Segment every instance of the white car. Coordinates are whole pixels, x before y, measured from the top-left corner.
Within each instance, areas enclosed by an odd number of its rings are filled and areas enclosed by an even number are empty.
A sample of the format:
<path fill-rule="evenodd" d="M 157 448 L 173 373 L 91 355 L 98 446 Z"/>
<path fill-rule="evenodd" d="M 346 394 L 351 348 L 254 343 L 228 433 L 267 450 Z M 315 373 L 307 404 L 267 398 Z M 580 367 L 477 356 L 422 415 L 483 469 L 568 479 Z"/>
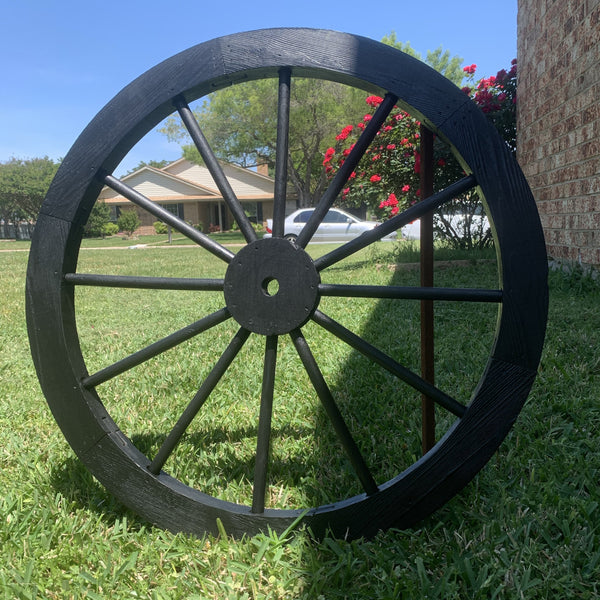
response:
<path fill-rule="evenodd" d="M 470 215 L 455 214 L 451 215 L 444 215 L 445 220 L 451 229 L 457 236 L 461 237 L 465 235 L 467 226 L 467 219 L 470 218 L 470 225 L 469 227 L 471 236 L 478 237 L 482 235 L 488 235 L 490 228 L 489 221 L 485 215 Z M 410 240 L 420 240 L 420 220 L 418 219 L 401 228 L 402 238 Z"/>
<path fill-rule="evenodd" d="M 316 242 L 344 242 L 352 239 L 367 231 L 374 229 L 380 224 L 375 221 L 363 221 L 352 215 L 336 208 L 331 208 L 317 229 L 311 241 Z M 296 239 L 303 227 L 308 221 L 314 210 L 312 207 L 295 211 L 286 218 L 284 224 L 284 237 L 292 241 Z M 272 237 L 272 219 L 267 219 L 267 232 L 264 237 Z M 396 239 L 397 235 L 395 231 L 382 238 L 382 240 L 389 241 Z"/>

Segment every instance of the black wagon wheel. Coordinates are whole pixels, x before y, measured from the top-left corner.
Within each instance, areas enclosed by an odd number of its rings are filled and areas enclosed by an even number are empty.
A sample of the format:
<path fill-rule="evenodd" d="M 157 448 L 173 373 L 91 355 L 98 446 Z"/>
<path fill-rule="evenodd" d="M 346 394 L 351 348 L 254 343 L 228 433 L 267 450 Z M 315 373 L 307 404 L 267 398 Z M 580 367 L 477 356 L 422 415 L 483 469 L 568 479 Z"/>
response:
<path fill-rule="evenodd" d="M 270 529 L 281 531 L 302 516 L 315 534 L 370 535 L 391 526 L 408 527 L 440 507 L 475 476 L 502 442 L 516 418 L 533 383 L 543 343 L 547 313 L 546 258 L 543 237 L 534 202 L 523 175 L 504 144 L 475 105 L 445 78 L 407 55 L 368 39 L 330 31 L 295 29 L 274 29 L 232 35 L 197 45 L 157 65 L 127 86 L 89 124 L 63 161 L 40 212 L 31 249 L 27 279 L 27 321 L 33 357 L 44 394 L 66 438 L 85 465 L 117 498 L 148 520 L 171 530 L 195 533 L 217 532 L 217 519 L 235 536 Z M 352 299 L 360 297 L 497 303 L 498 313 L 493 345 L 478 383 L 467 401 L 429 384 L 386 353 L 327 315 L 319 304 L 323 297 L 337 295 Z M 323 284 L 320 277 L 326 270 L 431 210 L 477 187 L 493 227 L 500 285 L 490 290 Z M 451 146 L 466 176 L 371 231 L 312 260 L 305 247 L 394 105 L 402 106 Z M 318 364 L 304 331 L 307 324 L 319 327 L 417 391 L 425 393 L 454 421 L 433 449 L 387 481 L 377 481 Z M 278 341 L 289 338 L 363 490 L 326 505 L 277 509 L 265 505 L 275 381 L 286 374 L 277 369 Z M 178 443 L 248 339 L 264 339 L 258 422 L 252 500 L 244 504 L 217 498 L 169 474 L 169 461 L 177 452 Z M 358 87 L 383 96 L 383 102 L 294 243 L 284 239 L 290 94 L 295 77 L 325 79 Z M 265 77 L 279 80 L 278 133 L 272 239 L 258 239 L 188 105 L 197 98 L 230 85 Z M 248 243 L 236 253 L 198 231 L 115 177 L 113 171 L 131 148 L 168 115 L 178 112 Z M 223 262 L 224 277 L 213 279 L 92 274 L 77 271 L 83 227 L 104 185 L 111 188 L 165 222 Z M 225 321 L 235 323 L 237 331 L 150 457 L 120 430 L 102 400 L 103 384 L 194 337 L 205 335 Z M 220 308 L 107 366 L 89 373 L 78 336 L 76 288 L 88 286 L 182 290 L 222 294 Z"/>

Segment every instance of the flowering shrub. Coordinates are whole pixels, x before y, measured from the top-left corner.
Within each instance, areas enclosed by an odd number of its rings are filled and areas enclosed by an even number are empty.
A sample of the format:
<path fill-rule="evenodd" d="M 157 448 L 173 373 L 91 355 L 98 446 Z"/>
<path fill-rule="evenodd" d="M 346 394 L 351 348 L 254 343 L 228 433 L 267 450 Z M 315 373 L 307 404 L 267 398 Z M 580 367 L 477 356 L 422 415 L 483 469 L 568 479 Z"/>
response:
<path fill-rule="evenodd" d="M 342 192 L 341 201 L 350 206 L 366 205 L 381 218 L 389 218 L 419 200 L 420 156 L 419 151 L 420 123 L 398 107 L 394 107 L 372 144 L 363 157 L 355 171 L 351 174 L 349 185 Z M 383 99 L 377 96 L 367 96 L 366 103 L 371 109 L 356 126 L 348 125 L 336 137 L 336 144 L 325 151 L 323 162 L 328 176 L 333 177 L 353 148 L 356 139 L 364 128 Z M 439 185 L 443 185 L 449 177 L 460 178 L 462 172 L 448 149 L 438 142 L 435 146 L 435 176 Z"/>
<path fill-rule="evenodd" d="M 516 152 L 516 120 L 517 60 L 513 59 L 509 72 L 503 69 L 498 72 L 496 76 L 482 79 L 477 83 L 474 89 L 469 88 L 469 93 L 496 127 L 505 141 L 514 153 Z"/>
<path fill-rule="evenodd" d="M 420 142 L 420 123 L 396 105 L 391 112 L 377 134 L 373 142 L 350 177 L 348 186 L 342 190 L 341 203 L 351 206 L 366 206 L 380 218 L 390 218 L 419 200 L 419 191 L 421 163 L 419 150 Z M 475 81 L 476 64 L 463 67 L 466 83 L 463 89 L 481 108 L 497 127 L 510 148 L 514 151 L 516 143 L 516 60 L 513 60 L 510 71 L 501 70 L 497 75 Z M 357 139 L 382 101 L 380 97 L 372 95 L 366 98 L 368 110 L 359 123 L 346 125 L 335 138 L 335 144 L 327 149 L 324 155 L 323 164 L 328 177 L 332 178 L 350 153 Z M 435 137 L 434 142 L 434 189 L 442 189 L 463 176 L 464 172 L 452 154 L 449 147 Z M 455 222 L 450 228 L 450 221 L 439 214 L 433 223 L 438 236 L 449 238 L 456 246 L 465 247 L 487 245 L 491 240 L 489 232 L 481 232 L 480 239 L 471 240 L 471 227 L 465 227 L 465 231 L 456 231 Z M 465 211 L 471 216 L 480 211 L 480 204 L 475 193 L 471 192 L 467 197 L 460 198 L 450 206 L 444 206 L 444 211 Z"/>

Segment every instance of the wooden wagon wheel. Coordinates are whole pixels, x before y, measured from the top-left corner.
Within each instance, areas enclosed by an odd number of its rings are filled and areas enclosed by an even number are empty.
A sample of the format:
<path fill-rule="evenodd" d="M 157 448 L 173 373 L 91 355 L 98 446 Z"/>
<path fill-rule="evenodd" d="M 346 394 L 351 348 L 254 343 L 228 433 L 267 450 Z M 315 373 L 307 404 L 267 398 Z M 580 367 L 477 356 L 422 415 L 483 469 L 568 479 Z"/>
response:
<path fill-rule="evenodd" d="M 217 531 L 217 517 L 234 536 L 272 528 L 281 531 L 301 515 L 316 535 L 329 529 L 338 535 L 371 535 L 383 528 L 410 526 L 442 505 L 473 478 L 500 445 L 516 418 L 533 383 L 543 343 L 547 312 L 547 268 L 544 242 L 535 204 L 521 171 L 485 117 L 462 92 L 433 70 L 401 52 L 367 39 L 329 31 L 276 29 L 227 36 L 196 46 L 157 65 L 126 87 L 90 123 L 63 161 L 38 217 L 27 275 L 27 321 L 33 357 L 45 396 L 68 442 L 92 473 L 118 498 L 142 516 L 163 527 L 198 534 Z M 461 402 L 429 384 L 319 310 L 320 298 L 327 295 L 498 302 L 498 317 L 495 338 L 487 364 L 469 402 Z M 475 186 L 479 189 L 494 230 L 501 286 L 492 291 L 323 285 L 320 276 L 324 270 L 427 212 Z M 362 236 L 312 261 L 305 246 L 394 104 L 400 104 L 451 145 L 467 176 Z M 425 393 L 457 418 L 432 451 L 386 482 L 376 481 L 338 407 L 301 328 L 311 320 L 402 381 Z M 289 335 L 364 491 L 329 505 L 281 510 L 265 507 L 271 408 L 276 370 L 278 337 Z M 263 376 L 252 506 L 222 501 L 180 482 L 162 469 L 187 427 L 248 337 L 256 334 L 265 338 Z M 316 77 L 353 85 L 386 96 L 370 124 L 322 198 L 295 245 L 283 239 L 284 204 L 290 87 L 293 77 Z M 279 78 L 278 140 L 273 239 L 258 239 L 189 108 L 190 102 L 225 86 L 264 77 Z M 122 433 L 101 402 L 101 384 L 229 318 L 238 322 L 239 330 L 154 456 L 147 457 Z M 223 280 L 128 277 L 77 273 L 81 231 L 103 186 L 108 186 L 164 221 L 221 260 L 226 271 Z M 178 111 L 248 243 L 236 254 L 153 203 L 112 175 L 113 170 L 141 137 L 174 111 Z M 185 328 L 97 372 L 89 374 L 81 352 L 76 323 L 75 287 L 88 285 L 159 289 L 224 290 L 222 308 Z M 278 293 L 270 293 L 267 286 L 275 279 L 279 285 Z"/>

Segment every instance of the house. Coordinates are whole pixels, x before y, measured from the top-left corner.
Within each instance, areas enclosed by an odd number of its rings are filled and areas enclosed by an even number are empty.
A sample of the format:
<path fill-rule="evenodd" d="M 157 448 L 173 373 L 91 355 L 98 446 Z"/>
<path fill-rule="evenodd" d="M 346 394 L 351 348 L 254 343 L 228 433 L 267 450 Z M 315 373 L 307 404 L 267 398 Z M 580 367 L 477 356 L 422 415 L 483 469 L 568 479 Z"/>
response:
<path fill-rule="evenodd" d="M 146 166 L 128 175 L 121 178 L 123 182 L 148 198 L 193 225 L 201 224 L 204 231 L 208 231 L 211 226 L 226 230 L 233 226 L 233 218 L 224 201 L 208 169 L 182 158 L 161 169 Z M 273 215 L 274 180 L 266 173 L 266 165 L 261 165 L 255 171 L 223 162 L 221 166 L 233 191 L 252 221 L 261 224 Z M 109 187 L 105 187 L 101 193 L 98 200 L 104 201 L 111 209 L 112 216 L 115 221 L 122 210 L 130 210 L 134 205 Z M 145 234 L 154 233 L 153 223 L 158 219 L 144 210 L 136 207 L 141 223 L 138 233 Z M 289 206 L 286 210 L 295 210 L 295 201 L 288 199 Z"/>

